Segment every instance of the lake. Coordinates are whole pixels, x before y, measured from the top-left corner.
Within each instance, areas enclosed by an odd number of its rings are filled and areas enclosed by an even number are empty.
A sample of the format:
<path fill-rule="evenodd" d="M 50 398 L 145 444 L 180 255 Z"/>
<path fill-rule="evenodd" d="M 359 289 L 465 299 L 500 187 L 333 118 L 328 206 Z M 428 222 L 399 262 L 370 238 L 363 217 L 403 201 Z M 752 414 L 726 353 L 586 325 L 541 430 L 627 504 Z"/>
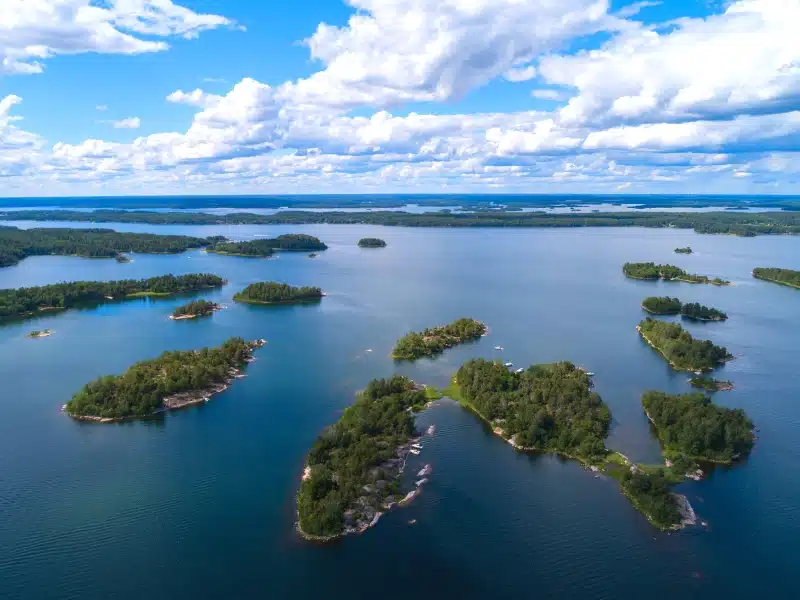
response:
<path fill-rule="evenodd" d="M 793 597 L 800 550 L 800 402 L 800 291 L 752 279 L 753 266 L 800 268 L 800 238 L 701 236 L 685 230 L 623 229 L 415 229 L 362 226 L 161 226 L 110 224 L 116 230 L 229 236 L 238 240 L 297 231 L 318 236 L 331 247 L 314 259 L 286 252 L 273 259 L 226 257 L 195 251 L 180 255 L 132 255 L 133 263 L 63 257 L 34 257 L 0 271 L 0 289 L 72 280 L 106 280 L 199 272 L 212 272 L 231 281 L 223 289 L 199 295 L 227 306 L 209 318 L 172 323 L 167 316 L 187 299 L 141 299 L 0 326 L 0 597 L 29 600 L 77 598 L 384 598 L 702 598 Z M 639 403 L 643 390 L 690 391 L 687 374 L 676 373 L 636 335 L 642 298 L 666 294 L 724 309 L 728 322 L 685 324 L 694 335 L 727 347 L 737 357 L 715 373 L 734 382 L 736 390 L 715 394 L 715 402 L 745 409 L 760 431 L 751 457 L 733 468 L 717 468 L 707 480 L 679 485 L 707 526 L 670 534 L 655 531 L 619 492 L 616 483 L 559 458 L 519 454 L 451 400 L 441 400 L 419 416 L 419 424 L 438 426 L 418 462 L 433 464 L 431 481 L 409 507 L 391 512 L 367 533 L 324 546 L 305 542 L 294 533 L 294 498 L 307 451 L 323 427 L 335 421 L 369 379 L 400 373 L 423 383 L 443 386 L 462 362 L 473 357 L 498 358 L 518 366 L 568 359 L 596 373 L 596 388 L 614 414 L 609 446 L 638 461 L 659 461 L 659 446 Z M 73 422 L 59 408 L 87 382 L 170 350 L 216 345 L 236 335 L 269 340 L 243 378 L 208 403 L 148 421 L 101 425 Z M 491 335 L 428 360 L 397 365 L 388 357 L 394 341 L 407 332 L 449 322 L 465 315 L 488 323 Z M 329 295 L 318 305 L 269 307 L 232 304 L 232 295 L 249 283 L 266 280 L 321 286 Z M 729 287 L 626 280 L 620 269 L 625 261 L 651 261 L 674 263 L 690 272 L 732 280 Z M 387 240 L 385 249 L 358 249 L 355 241 L 369 235 Z M 52 338 L 25 339 L 30 329 L 54 329 Z M 73 223 L 23 223 L 14 226 L 77 226 Z M 672 249 L 688 244 L 695 254 L 675 255 Z"/>

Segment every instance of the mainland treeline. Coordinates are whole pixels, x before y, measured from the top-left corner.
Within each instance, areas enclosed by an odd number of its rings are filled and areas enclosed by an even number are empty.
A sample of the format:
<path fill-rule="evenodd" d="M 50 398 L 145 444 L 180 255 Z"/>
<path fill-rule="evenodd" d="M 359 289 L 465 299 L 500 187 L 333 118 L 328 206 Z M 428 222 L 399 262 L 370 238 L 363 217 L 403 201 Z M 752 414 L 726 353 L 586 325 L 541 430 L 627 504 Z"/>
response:
<path fill-rule="evenodd" d="M 644 263 L 625 263 L 623 266 L 623 272 L 626 277 L 643 280 L 653 280 L 682 281 L 692 283 L 709 283 L 715 285 L 727 285 L 731 282 L 718 278 L 710 278 L 705 276 L 690 274 L 676 266 L 670 265 L 659 265 L 652 262 Z"/>
<path fill-rule="evenodd" d="M 254 348 L 259 346 L 260 342 L 247 342 L 240 338 L 231 338 L 220 347 L 191 351 L 166 352 L 155 359 L 137 363 L 120 376 L 104 376 L 88 384 L 66 404 L 65 410 L 70 416 L 112 419 L 148 416 L 168 408 L 164 402 L 168 397 L 178 394 L 206 391 L 210 388 L 229 383 L 233 374 L 251 359 Z"/>
<path fill-rule="evenodd" d="M 322 299 L 323 293 L 319 287 L 296 287 L 284 283 L 272 282 L 262 282 L 249 285 L 241 291 L 235 294 L 233 298 L 236 302 L 264 304 L 300 302 L 307 302 Z"/>
<path fill-rule="evenodd" d="M 441 212 L 416 214 L 397 211 L 331 212 L 284 211 L 271 215 L 248 213 L 232 213 L 220 215 L 198 212 L 165 212 L 100 209 L 89 212 L 66 210 L 27 210 L 0 212 L 2 220 L 75 221 L 163 224 L 231 225 L 236 224 L 361 224 L 420 227 L 639 227 L 693 229 L 699 233 L 751 236 L 769 234 L 800 234 L 800 212 L 786 210 L 760 213 L 712 212 L 678 213 L 631 212 L 565 214 L 561 213 L 485 211 L 477 212 Z"/>
<path fill-rule="evenodd" d="M 392 358 L 399 360 L 411 360 L 440 353 L 446 349 L 473 339 L 481 337 L 487 330 L 486 325 L 472 318 L 460 318 L 452 323 L 442 326 L 426 329 L 422 332 L 411 332 L 398 340 L 392 352 Z"/>
<path fill-rule="evenodd" d="M 382 239 L 378 238 L 363 238 L 358 241 L 358 246 L 364 248 L 379 248 L 384 247 L 388 244 Z"/>
<path fill-rule="evenodd" d="M 215 242 L 217 238 L 202 238 L 174 235 L 163 235 L 140 233 L 122 233 L 107 229 L 35 228 L 25 230 L 12 227 L 0 227 L 0 267 L 10 266 L 29 256 L 46 255 L 66 255 L 93 258 L 113 258 L 124 252 L 155 253 L 179 253 L 191 248 L 199 248 Z"/>
<path fill-rule="evenodd" d="M 800 288 L 800 271 L 788 269 L 756 267 L 753 271 L 753 276 L 757 278 L 792 287 Z"/>
<path fill-rule="evenodd" d="M 696 371 L 712 370 L 725 362 L 733 358 L 726 348 L 717 346 L 707 340 L 702 341 L 694 339 L 691 335 L 678 324 L 648 318 L 638 324 L 637 329 L 647 342 L 652 346 L 677 370 Z"/>
<path fill-rule="evenodd" d="M 413 412 L 423 408 L 427 400 L 425 393 L 414 386 L 413 382 L 404 377 L 395 376 L 389 379 L 377 379 L 370 382 L 353 405 L 345 410 L 338 422 L 323 432 L 314 444 L 307 458 L 308 476 L 302 481 L 298 495 L 299 526 L 303 533 L 315 536 L 334 536 L 345 532 L 345 512 L 362 498 L 362 506 L 371 503 L 373 509 L 379 509 L 383 501 L 397 492 L 397 468 L 392 466 L 397 459 L 396 449 L 416 434 Z M 377 489 L 376 495 L 367 496 L 365 489 Z"/>
<path fill-rule="evenodd" d="M 604 457 L 607 452 L 605 442 L 611 421 L 611 413 L 598 394 L 591 390 L 591 379 L 585 372 L 569 362 L 533 366 L 521 373 L 514 373 L 498 362 L 477 359 L 466 362 L 457 372 L 455 381 L 462 400 L 495 428 L 503 437 L 512 441 L 517 447 L 547 451 L 594 460 Z"/>
<path fill-rule="evenodd" d="M 270 257 L 275 251 L 318 251 L 327 249 L 327 245 L 322 242 L 316 237 L 304 234 L 283 234 L 275 238 L 255 239 L 257 240 L 235 242 L 227 241 L 221 242 L 209 247 L 207 251 L 220 254 L 253 257 Z"/>
<path fill-rule="evenodd" d="M 205 316 L 210 315 L 221 307 L 216 303 L 202 299 L 194 300 L 184 305 L 177 307 L 171 316 L 176 319 L 183 318 L 187 318 Z"/>
<path fill-rule="evenodd" d="M 212 274 L 190 274 L 181 276 L 167 275 L 139 280 L 125 280 L 105 282 L 80 281 L 62 283 L 44 286 L 0 290 L 0 318 L 28 317 L 40 311 L 95 305 L 110 301 L 145 295 L 162 296 L 219 287 L 226 283 L 224 279 Z"/>
<path fill-rule="evenodd" d="M 708 397 L 701 393 L 678 395 L 671 395 L 656 391 L 648 391 L 642 397 L 642 404 L 667 451 L 694 459 L 728 463 L 749 453 L 753 445 L 753 424 L 742 409 L 729 409 L 715 405 Z"/>

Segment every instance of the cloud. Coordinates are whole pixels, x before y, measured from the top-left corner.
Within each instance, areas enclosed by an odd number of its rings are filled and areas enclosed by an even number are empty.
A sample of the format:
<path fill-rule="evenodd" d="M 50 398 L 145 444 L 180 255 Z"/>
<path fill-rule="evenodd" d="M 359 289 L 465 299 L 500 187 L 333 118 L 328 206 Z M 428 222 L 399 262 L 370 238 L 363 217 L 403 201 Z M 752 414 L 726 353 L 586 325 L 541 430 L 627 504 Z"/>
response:
<path fill-rule="evenodd" d="M 183 104 L 200 107 L 207 108 L 217 104 L 221 100 L 221 96 L 207 93 L 200 89 L 196 89 L 191 92 L 185 92 L 178 90 L 167 96 L 167 101 L 172 103 Z"/>
<path fill-rule="evenodd" d="M 178 36 L 192 39 L 203 31 L 224 26 L 235 26 L 234 22 L 222 16 L 198 13 L 175 4 L 170 0 L 109 0 L 102 2 L 90 0 L 3 0 L 0 4 L 0 74 L 34 74 L 43 72 L 43 61 L 56 55 L 85 53 L 132 54 L 163 51 L 169 47 L 166 42 L 146 38 Z"/>
<path fill-rule="evenodd" d="M 508 81 L 515 82 L 520 82 L 532 79 L 536 76 L 536 68 L 530 64 L 529 66 L 519 69 L 511 69 L 504 74 L 504 76 Z"/>
<path fill-rule="evenodd" d="M 95 108 L 98 111 L 106 111 L 108 107 L 106 106 L 108 105 L 96 105 Z"/>
<path fill-rule="evenodd" d="M 139 117 L 129 117 L 127 118 L 110 122 L 115 129 L 137 129 L 141 126 L 141 121 Z"/>
<path fill-rule="evenodd" d="M 562 100 L 566 98 L 566 94 L 564 92 L 554 89 L 536 89 L 531 92 L 531 96 L 535 98 L 545 100 L 558 101 Z"/>

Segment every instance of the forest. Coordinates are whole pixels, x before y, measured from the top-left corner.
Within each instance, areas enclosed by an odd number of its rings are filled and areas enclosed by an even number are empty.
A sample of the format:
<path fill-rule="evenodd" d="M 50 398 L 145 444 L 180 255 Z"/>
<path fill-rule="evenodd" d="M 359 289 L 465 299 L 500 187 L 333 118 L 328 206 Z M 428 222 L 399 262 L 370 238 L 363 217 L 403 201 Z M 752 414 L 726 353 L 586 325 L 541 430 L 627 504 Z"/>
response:
<path fill-rule="evenodd" d="M 511 440 L 519 447 L 560 453 L 593 461 L 603 458 L 607 452 L 605 442 L 611 421 L 611 413 L 598 394 L 591 390 L 591 378 L 582 370 L 568 362 L 533 366 L 518 374 L 511 371 L 498 362 L 475 359 L 467 362 L 458 370 L 455 381 L 463 401 L 494 427 L 499 427 L 504 438 Z"/>
<path fill-rule="evenodd" d="M 758 267 L 753 270 L 753 276 L 760 279 L 796 288 L 800 288 L 800 271 L 788 269 Z"/>
<path fill-rule="evenodd" d="M 642 395 L 642 404 L 667 451 L 684 455 L 688 458 L 728 463 L 749 453 L 753 445 L 753 424 L 742 409 L 729 409 L 715 405 L 710 398 L 701 393 L 695 393 L 680 395 L 672 395 L 656 391 L 648 391 Z"/>
<path fill-rule="evenodd" d="M 35 228 L 25 230 L 14 227 L 0 227 L 0 267 L 11 266 L 28 256 L 51 255 L 65 255 L 92 258 L 114 258 L 123 252 L 156 253 L 180 253 L 192 248 L 204 247 L 217 241 L 217 238 L 202 238 L 173 235 L 163 235 L 139 233 L 122 233 L 107 229 Z"/>
<path fill-rule="evenodd" d="M 211 214 L 200 212 L 180 212 L 128 211 L 109 209 L 101 209 L 88 212 L 65 210 L 25 210 L 0 212 L 2 220 L 73 221 L 90 221 L 98 223 L 194 224 L 203 225 L 258 224 L 274 225 L 279 224 L 301 225 L 306 224 L 362 224 L 417 227 L 634 227 L 692 229 L 699 233 L 750 236 L 773 234 L 800 234 L 800 212 L 792 210 L 744 213 L 723 211 L 682 213 L 659 212 L 562 213 L 486 211 L 457 213 L 444 210 L 434 213 L 415 214 L 397 211 L 331 212 L 284 211 L 271 215 L 248 213 Z"/>
<path fill-rule="evenodd" d="M 216 303 L 202 299 L 197 299 L 176 308 L 171 316 L 176 319 L 181 318 L 185 318 L 205 316 L 210 315 L 221 307 Z"/>
<path fill-rule="evenodd" d="M 364 248 L 377 248 L 386 247 L 386 243 L 383 239 L 377 238 L 369 238 L 363 238 L 358 241 L 358 246 Z"/>
<path fill-rule="evenodd" d="M 147 295 L 162 296 L 219 287 L 227 282 L 223 279 L 213 274 L 190 274 L 181 276 L 167 275 L 139 280 L 124 280 L 105 282 L 82 281 L 61 283 L 43 286 L 0 290 L 0 318 L 28 317 L 40 311 L 63 309 L 80 306 L 90 306 L 127 298 Z"/>
<path fill-rule="evenodd" d="M 285 234 L 277 237 L 235 242 L 231 241 L 224 241 L 209 247 L 206 251 L 214 253 L 237 256 L 256 257 L 269 257 L 276 251 L 318 251 L 327 249 L 327 246 L 316 237 L 303 234 Z"/>
<path fill-rule="evenodd" d="M 232 370 L 244 367 L 258 343 L 245 341 L 239 337 L 230 339 L 221 346 L 193 351 L 179 351 L 165 352 L 158 358 L 137 363 L 120 375 L 103 376 L 88 384 L 67 403 L 65 410 L 70 416 L 108 418 L 115 419 L 131 417 L 145 417 L 165 409 L 164 399 L 175 394 L 205 391 L 214 386 L 230 382 Z"/>
<path fill-rule="evenodd" d="M 684 254 L 692 254 L 693 252 L 692 248 L 687 246 L 688 247 L 683 247 L 675 248 L 674 251 L 675 253 Z"/>
<path fill-rule="evenodd" d="M 715 308 L 708 307 L 697 303 L 684 303 L 681 307 L 680 313 L 682 317 L 694 320 L 707 321 L 720 321 L 727 320 L 728 318 L 727 314 Z"/>
<path fill-rule="evenodd" d="M 309 476 L 302 481 L 298 494 L 298 511 L 300 528 L 304 533 L 316 536 L 334 536 L 344 532 L 346 511 L 369 505 L 372 509 L 379 509 L 382 503 L 398 492 L 397 480 L 400 460 L 397 456 L 397 448 L 416 434 L 413 412 L 423 409 L 427 400 L 425 394 L 406 377 L 394 376 L 389 379 L 375 379 L 359 394 L 355 403 L 344 411 L 338 422 L 325 430 L 316 441 L 308 454 L 307 465 L 310 469 Z"/>
<path fill-rule="evenodd" d="M 694 371 L 704 371 L 713 369 L 734 357 L 723 347 L 716 346 L 709 340 L 700 341 L 695 339 L 677 323 L 670 323 L 648 318 L 638 324 L 637 329 L 647 342 L 657 350 L 670 364 L 675 370 Z"/>
<path fill-rule="evenodd" d="M 671 265 L 659 265 L 652 262 L 644 263 L 625 263 L 623 266 L 623 273 L 630 278 L 644 280 L 656 280 L 660 279 L 668 281 L 683 281 L 691 283 L 709 283 L 715 285 L 727 285 L 731 282 L 718 278 L 711 278 L 704 276 L 690 274 L 675 266 Z"/>
<path fill-rule="evenodd" d="M 643 300 L 641 305 L 643 309 L 650 313 L 658 315 L 671 315 L 678 314 L 681 310 L 682 304 L 678 298 L 668 297 L 648 297 Z"/>
<path fill-rule="evenodd" d="M 668 529 L 678 525 L 681 521 L 681 514 L 675 497 L 668 487 L 669 481 L 660 469 L 650 472 L 646 472 L 638 468 L 631 470 L 626 469 L 618 480 L 624 493 L 640 511 L 647 515 L 650 520 L 657 526 L 663 529 Z"/>
<path fill-rule="evenodd" d="M 272 282 L 262 282 L 249 285 L 233 297 L 234 301 L 246 303 L 266 304 L 315 301 L 321 299 L 323 294 L 319 287 L 296 287 L 284 283 Z"/>
<path fill-rule="evenodd" d="M 413 332 L 409 333 L 398 340 L 392 352 L 392 358 L 396 360 L 413 360 L 443 352 L 447 348 L 481 337 L 487 330 L 486 325 L 472 318 L 460 318 L 452 323 L 442 326 L 426 329 L 422 332 Z"/>

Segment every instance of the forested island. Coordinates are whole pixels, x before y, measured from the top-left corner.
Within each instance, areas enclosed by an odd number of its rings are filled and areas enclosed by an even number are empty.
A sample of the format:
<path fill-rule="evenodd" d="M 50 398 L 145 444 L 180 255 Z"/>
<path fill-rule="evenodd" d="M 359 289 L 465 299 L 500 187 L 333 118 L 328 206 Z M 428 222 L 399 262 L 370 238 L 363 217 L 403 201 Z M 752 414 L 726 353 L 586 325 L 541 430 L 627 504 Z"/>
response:
<path fill-rule="evenodd" d="M 709 340 L 704 341 L 696 340 L 678 324 L 660 321 L 649 317 L 638 324 L 637 329 L 647 343 L 662 355 L 674 369 L 686 371 L 709 371 L 721 365 L 734 357 L 723 347 L 716 346 Z"/>
<path fill-rule="evenodd" d="M 717 406 L 708 397 L 701 393 L 678 395 L 672 395 L 656 391 L 648 391 L 642 397 L 642 404 L 648 417 L 653 424 L 667 452 L 671 454 L 682 455 L 690 459 L 724 463 L 729 463 L 748 454 L 754 443 L 752 422 L 741 409 L 730 409 Z"/>
<path fill-rule="evenodd" d="M 505 212 L 498 210 L 479 210 L 475 212 L 443 212 L 417 214 L 399 211 L 330 212 L 284 211 L 271 215 L 248 213 L 213 214 L 200 212 L 184 212 L 126 211 L 110 209 L 101 209 L 88 212 L 69 210 L 25 210 L 0 212 L 2 220 L 69 221 L 89 221 L 97 223 L 129 223 L 205 225 L 262 224 L 270 225 L 281 224 L 299 225 L 312 224 L 362 224 L 419 227 L 634 227 L 692 229 L 699 233 L 750 236 L 769 234 L 800 234 L 800 212 L 790 210 L 756 213 L 712 212 L 676 213 L 638 212 L 581 213 Z"/>
<path fill-rule="evenodd" d="M 315 237 L 303 234 L 285 234 L 277 237 L 238 242 L 224 241 L 208 247 L 207 252 L 234 256 L 257 257 L 268 257 L 273 255 L 275 251 L 295 251 L 302 252 L 326 250 L 328 246 Z"/>
<path fill-rule="evenodd" d="M 222 308 L 219 304 L 206 300 L 198 299 L 176 308 L 170 318 L 173 320 L 183 320 L 196 318 L 210 315 L 214 312 Z"/>
<path fill-rule="evenodd" d="M 674 315 L 680 313 L 682 307 L 682 303 L 678 298 L 668 297 L 648 297 L 643 300 L 641 305 L 644 310 L 652 314 L 661 315 Z"/>
<path fill-rule="evenodd" d="M 156 359 L 136 363 L 121 375 L 101 377 L 85 386 L 62 408 L 68 415 L 76 419 L 97 422 L 110 422 L 124 419 L 148 417 L 165 411 L 180 408 L 208 400 L 212 395 L 226 389 L 235 378 L 241 375 L 241 369 L 253 359 L 253 351 L 265 344 L 264 340 L 247 341 L 237 337 L 228 340 L 222 346 L 192 351 L 165 352 Z"/>
<path fill-rule="evenodd" d="M 778 284 L 796 288 L 800 288 L 800 271 L 788 269 L 758 267 L 752 271 L 753 276 L 759 279 L 773 282 Z"/>
<path fill-rule="evenodd" d="M 284 283 L 272 282 L 262 282 L 249 285 L 241 291 L 235 294 L 233 298 L 236 302 L 259 304 L 271 304 L 311 302 L 320 300 L 324 295 L 319 287 L 296 287 Z"/>
<path fill-rule="evenodd" d="M 645 263 L 625 263 L 623 266 L 623 272 L 625 276 L 633 279 L 646 280 L 652 280 L 681 281 L 691 283 L 707 283 L 715 285 L 727 285 L 731 282 L 718 278 L 712 278 L 688 273 L 678 267 L 671 265 L 659 265 L 652 262 Z"/>
<path fill-rule="evenodd" d="M 674 315 L 679 314 L 685 318 L 701 321 L 722 321 L 728 318 L 725 313 L 715 308 L 707 307 L 698 303 L 682 303 L 678 298 L 668 297 L 649 297 L 642 301 L 641 305 L 644 310 L 652 314 L 661 315 Z"/>
<path fill-rule="evenodd" d="M 685 498 L 670 491 L 669 484 L 674 482 L 667 478 L 662 468 L 648 471 L 633 465 L 619 473 L 617 479 L 623 493 L 640 512 L 644 514 L 651 523 L 662 530 L 677 529 L 681 527 L 684 517 L 681 508 L 682 502 L 687 502 Z"/>
<path fill-rule="evenodd" d="M 386 243 L 383 239 L 375 238 L 363 238 L 358 241 L 358 246 L 364 248 L 379 248 L 386 247 Z"/>
<path fill-rule="evenodd" d="M 705 321 L 723 321 L 728 319 L 727 314 L 715 308 L 708 307 L 697 303 L 686 303 L 682 305 L 680 312 L 681 316 L 692 320 Z"/>
<path fill-rule="evenodd" d="M 308 455 L 304 474 L 297 497 L 298 509 L 298 528 L 301 534 L 310 538 L 330 538 L 351 533 L 358 533 L 375 524 L 381 513 L 404 501 L 398 481 L 412 444 L 418 435 L 412 413 L 423 409 L 427 401 L 425 393 L 410 380 L 399 375 L 388 379 L 375 379 L 359 394 L 355 403 L 344 411 L 339 421 L 324 431 L 316 441 Z"/>
<path fill-rule="evenodd" d="M 163 235 L 139 233 L 122 233 L 107 229 L 36 228 L 28 229 L 0 226 L 0 267 L 11 266 L 28 256 L 51 255 L 63 255 L 90 258 L 115 258 L 122 263 L 130 260 L 120 253 L 127 252 L 152 253 L 180 253 L 192 248 L 204 247 L 215 242 L 218 238 L 203 238 L 175 235 Z"/>
<path fill-rule="evenodd" d="M 414 360 L 426 356 L 430 356 L 442 352 L 446 349 L 473 339 L 477 339 L 487 332 L 486 325 L 472 318 L 460 318 L 452 323 L 442 326 L 426 329 L 422 332 L 411 332 L 398 340 L 392 352 L 392 358 L 398 360 Z"/>
<path fill-rule="evenodd" d="M 54 332 L 48 328 L 44 330 L 34 330 L 27 334 L 26 337 L 31 338 L 38 338 L 47 337 L 51 336 Z"/>
<path fill-rule="evenodd" d="M 0 289 L 0 319 L 11 318 L 26 318 L 45 311 L 60 310 L 81 306 L 91 306 L 113 301 L 145 296 L 165 296 L 220 287 L 227 281 L 213 274 L 189 274 L 180 276 L 168 275 L 139 280 L 125 280 L 105 282 L 77 281 L 35 287 L 8 289 Z"/>
<path fill-rule="evenodd" d="M 687 247 L 677 248 L 676 247 L 674 251 L 675 253 L 684 254 L 692 254 L 693 252 L 692 248 L 687 246 Z"/>
<path fill-rule="evenodd" d="M 711 392 L 732 390 L 734 386 L 732 382 L 728 380 L 717 380 L 713 378 L 705 376 L 695 376 L 690 379 L 690 384 L 694 387 Z"/>

